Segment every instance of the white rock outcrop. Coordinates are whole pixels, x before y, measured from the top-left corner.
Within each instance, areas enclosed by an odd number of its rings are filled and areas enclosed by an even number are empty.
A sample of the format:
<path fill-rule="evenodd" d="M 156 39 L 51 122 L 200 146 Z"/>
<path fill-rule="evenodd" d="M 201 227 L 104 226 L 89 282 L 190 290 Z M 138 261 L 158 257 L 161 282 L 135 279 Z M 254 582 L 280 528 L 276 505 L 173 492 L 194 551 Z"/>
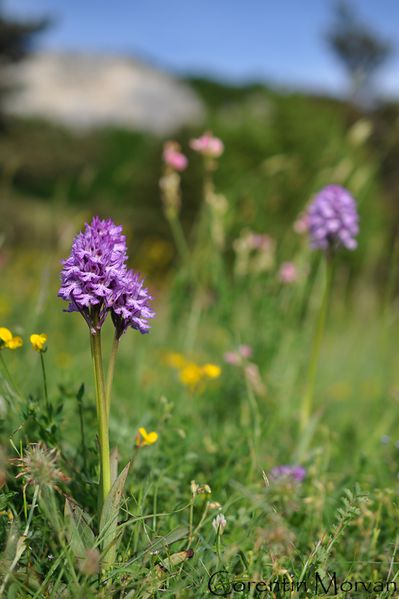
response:
<path fill-rule="evenodd" d="M 203 116 L 204 108 L 194 91 L 187 85 L 162 71 L 130 58 L 96 55 L 46 53 L 37 53 L 10 69 L 9 78 L 13 91 L 8 97 L 6 109 L 13 114 L 40 117 L 79 129 L 110 125 L 119 126 L 163 135 L 171 133 L 184 124 L 199 122 Z"/>

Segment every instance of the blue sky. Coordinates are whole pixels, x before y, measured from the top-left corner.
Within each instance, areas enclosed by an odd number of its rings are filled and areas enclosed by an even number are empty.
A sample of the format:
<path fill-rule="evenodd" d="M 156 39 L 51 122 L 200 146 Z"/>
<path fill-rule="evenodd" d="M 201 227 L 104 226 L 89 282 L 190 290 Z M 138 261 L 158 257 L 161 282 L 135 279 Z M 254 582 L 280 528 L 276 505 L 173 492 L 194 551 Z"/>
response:
<path fill-rule="evenodd" d="M 341 93 L 345 88 L 345 74 L 326 46 L 323 35 L 331 22 L 334 0 L 166 0 L 2 0 L 7 13 L 17 16 L 48 15 L 54 19 L 54 26 L 40 38 L 39 48 L 125 54 L 138 56 L 180 74 L 190 73 L 203 74 L 236 82 L 256 79 L 269 81 L 282 85 Z M 399 26 L 399 0 L 351 0 L 361 17 L 383 36 L 395 42 Z M 379 86 L 385 93 L 399 95 L 399 52 L 396 52 L 379 76 Z"/>

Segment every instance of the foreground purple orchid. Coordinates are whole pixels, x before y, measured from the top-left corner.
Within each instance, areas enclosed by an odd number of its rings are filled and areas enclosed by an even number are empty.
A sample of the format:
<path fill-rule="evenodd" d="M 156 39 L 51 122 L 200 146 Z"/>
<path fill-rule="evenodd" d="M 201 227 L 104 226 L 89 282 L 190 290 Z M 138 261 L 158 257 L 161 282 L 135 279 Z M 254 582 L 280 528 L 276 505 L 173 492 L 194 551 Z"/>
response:
<path fill-rule="evenodd" d="M 155 315 L 149 304 L 152 299 L 139 274 L 127 268 L 127 250 L 125 237 L 122 233 L 122 227 L 115 225 L 111 219 L 105 220 L 95 217 L 90 224 L 86 224 L 85 230 L 77 235 L 72 245 L 71 254 L 68 259 L 62 262 L 61 285 L 58 296 L 69 302 L 68 312 L 80 312 L 89 326 L 96 392 L 97 413 L 99 432 L 102 503 L 106 499 L 111 487 L 110 457 L 109 450 L 109 417 L 112 383 L 119 340 L 129 327 L 139 331 L 143 334 L 149 332 L 149 320 Z M 104 377 L 101 342 L 101 329 L 109 313 L 115 328 L 114 341 L 110 359 L 106 384 Z"/>
<path fill-rule="evenodd" d="M 149 305 L 152 298 L 143 284 L 139 274 L 127 269 L 126 263 L 128 258 L 125 237 L 122 233 L 122 227 L 115 225 L 111 219 L 105 220 L 94 217 L 90 225 L 86 224 L 85 231 L 78 234 L 73 243 L 70 257 L 62 262 L 61 285 L 58 296 L 69 302 L 68 311 L 80 311 L 93 332 L 100 329 L 109 313 L 111 312 L 119 337 L 129 326 L 146 334 L 149 330 L 148 320 L 155 315 Z"/>

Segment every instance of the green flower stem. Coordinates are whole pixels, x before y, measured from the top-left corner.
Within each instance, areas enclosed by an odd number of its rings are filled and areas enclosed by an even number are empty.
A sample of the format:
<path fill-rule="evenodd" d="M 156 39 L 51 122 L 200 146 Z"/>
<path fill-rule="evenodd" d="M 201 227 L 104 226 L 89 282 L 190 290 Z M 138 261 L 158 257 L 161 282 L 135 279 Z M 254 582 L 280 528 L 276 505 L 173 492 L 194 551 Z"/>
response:
<path fill-rule="evenodd" d="M 94 334 L 90 334 L 91 348 L 95 383 L 96 395 L 96 401 L 98 425 L 100 452 L 100 470 L 101 498 L 103 504 L 111 488 L 111 480 L 110 457 L 109 441 L 108 420 L 102 359 L 101 342 L 101 333 L 99 331 Z"/>
<path fill-rule="evenodd" d="M 323 296 L 318 315 L 312 341 L 311 353 L 308 365 L 305 390 L 302 403 L 300 418 L 301 431 L 303 431 L 308 424 L 312 411 L 314 391 L 316 377 L 319 360 L 321 345 L 323 339 L 330 292 L 333 273 L 333 260 L 332 255 L 326 255 L 325 268 L 325 276 Z"/>
<path fill-rule="evenodd" d="M 249 445 L 250 449 L 252 466 L 251 466 L 250 473 L 250 477 L 256 469 L 257 465 L 257 456 L 259 449 L 259 444 L 261 436 L 261 417 L 258 404 L 253 390 L 246 376 L 247 395 L 249 402 L 253 424 L 253 435 L 250 434 Z"/>
<path fill-rule="evenodd" d="M 218 530 L 217 534 L 216 545 L 217 554 L 218 558 L 218 567 L 222 567 L 221 566 L 223 562 L 221 548 L 221 536 Z"/>
<path fill-rule="evenodd" d="M 119 346 L 119 339 L 116 335 L 116 330 L 111 351 L 109 362 L 107 375 L 106 390 L 106 399 L 107 415 L 107 419 L 109 419 L 111 399 L 112 390 L 112 386 L 115 368 L 116 359 Z"/>
<path fill-rule="evenodd" d="M 1 352 L 0 353 L 0 359 L 4 370 L 8 378 L 12 383 L 12 378 L 6 363 L 3 356 Z"/>
<path fill-rule="evenodd" d="M 207 502 L 204 509 L 200 520 L 198 524 L 194 530 L 192 534 L 192 539 L 197 535 L 201 528 L 208 514 L 209 508 L 209 502 Z M 187 548 L 191 547 L 190 546 L 190 544 L 189 544 Z"/>
<path fill-rule="evenodd" d="M 213 195 L 214 191 L 213 174 L 214 169 L 215 171 L 215 161 L 211 158 L 205 157 L 204 162 L 204 172 L 203 193 L 203 197 L 205 202 L 207 202 L 209 198 Z"/>
<path fill-rule="evenodd" d="M 167 217 L 172 233 L 180 258 L 184 264 L 188 264 L 190 256 L 190 252 L 183 230 L 180 220 L 178 216 L 175 212 L 170 212 L 166 212 Z"/>
<path fill-rule="evenodd" d="M 23 398 L 17 385 L 8 368 L 5 360 L 2 354 L 2 352 L 0 349 L 0 360 L 4 370 L 6 376 L 8 380 L 6 381 L 8 389 L 9 392 L 16 398 L 22 401 L 23 401 Z"/>
<path fill-rule="evenodd" d="M 188 546 L 190 547 L 193 540 L 193 525 L 194 511 L 195 495 L 193 494 L 190 502 L 189 509 L 189 525 L 188 540 L 189 544 Z"/>
<path fill-rule="evenodd" d="M 50 414 L 50 410 L 48 395 L 47 380 L 45 367 L 44 360 L 44 356 L 42 351 L 40 351 L 40 358 L 42 371 L 43 383 L 45 401 L 46 405 L 47 413 Z"/>
<path fill-rule="evenodd" d="M 385 322 L 389 317 L 389 309 L 392 305 L 392 301 L 394 296 L 395 286 L 397 271 L 397 267 L 399 255 L 399 237 L 396 237 L 392 245 L 388 267 L 388 275 L 386 278 L 386 282 L 385 289 L 383 295 L 383 308 L 382 312 Z"/>

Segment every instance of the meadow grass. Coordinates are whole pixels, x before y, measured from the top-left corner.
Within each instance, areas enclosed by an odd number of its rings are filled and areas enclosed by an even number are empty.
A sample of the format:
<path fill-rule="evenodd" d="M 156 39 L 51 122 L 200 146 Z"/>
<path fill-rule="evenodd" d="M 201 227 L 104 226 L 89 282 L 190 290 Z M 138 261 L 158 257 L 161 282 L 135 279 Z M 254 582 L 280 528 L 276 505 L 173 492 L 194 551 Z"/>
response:
<path fill-rule="evenodd" d="M 212 204 L 204 199 L 198 221 L 189 241 L 190 257 L 177 259 L 167 281 L 147 281 L 155 297 L 156 318 L 148 337 L 130 331 L 123 337 L 116 366 L 110 420 L 110 435 L 114 469 L 130 464 L 114 536 L 117 551 L 110 564 L 98 514 L 99 467 L 95 399 L 87 327 L 78 314 L 65 314 L 58 292 L 59 259 L 67 254 L 65 238 L 53 254 L 8 251 L 8 262 L 3 268 L 0 323 L 25 339 L 22 349 L 1 351 L 1 405 L 2 461 L 0 468 L 1 589 L 4 597 L 208 597 L 211 574 L 225 570 L 225 582 L 213 590 L 240 596 L 322 597 L 330 579 L 336 571 L 337 597 L 355 596 L 355 582 L 366 581 L 357 596 L 391 597 L 397 573 L 398 409 L 396 331 L 397 306 L 374 287 L 366 259 L 353 276 L 353 258 L 344 253 L 338 257 L 318 363 L 310 423 L 301 428 L 300 413 L 315 323 L 323 291 L 322 263 L 317 253 L 309 251 L 307 241 L 290 228 L 268 248 L 272 258 L 266 264 L 252 255 L 238 268 L 238 252 L 233 250 L 238 225 L 229 208 L 223 221 L 224 244 L 212 224 Z M 32 481 L 26 457 L 40 441 L 43 452 L 57 448 L 57 468 L 69 479 L 48 480 L 41 470 Z M 49 337 L 44 357 L 50 409 L 45 404 L 40 356 L 29 344 L 29 334 L 45 332 Z M 307 470 L 303 481 L 271 475 L 274 467 L 299 464 Z M 282 284 L 277 273 L 284 258 L 295 262 L 299 275 L 294 284 Z M 246 344 L 252 348 L 252 355 L 231 365 L 224 355 Z M 158 440 L 149 446 L 136 447 L 139 427 L 158 433 Z M 113 334 L 109 318 L 103 329 L 104 352 L 107 359 Z M 211 524 L 219 513 L 227 518 L 223 535 Z M 266 581 L 275 588 L 261 590 L 247 581 Z M 205 364 L 221 368 L 213 376 L 205 376 Z M 366 184 L 359 196 L 367 198 L 371 187 Z"/>

